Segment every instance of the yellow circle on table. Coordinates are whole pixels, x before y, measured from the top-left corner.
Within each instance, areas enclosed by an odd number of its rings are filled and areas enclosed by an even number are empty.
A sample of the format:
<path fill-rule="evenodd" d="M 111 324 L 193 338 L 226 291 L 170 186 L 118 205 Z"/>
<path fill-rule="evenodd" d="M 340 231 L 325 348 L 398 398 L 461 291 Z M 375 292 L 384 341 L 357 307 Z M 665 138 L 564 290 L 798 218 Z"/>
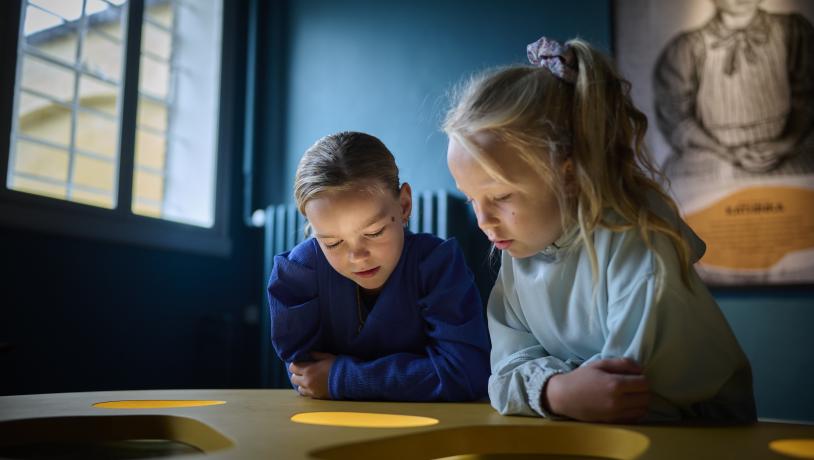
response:
<path fill-rule="evenodd" d="M 814 459 L 814 439 L 781 439 L 770 442 L 769 445 L 770 449 L 781 454 L 797 458 L 810 459 Z"/>
<path fill-rule="evenodd" d="M 293 422 L 306 424 L 351 427 L 374 428 L 399 428 L 418 427 L 434 425 L 439 423 L 438 419 L 427 417 L 378 413 L 350 412 L 307 412 L 305 413 L 298 413 L 290 418 Z"/>
<path fill-rule="evenodd" d="M 121 400 L 119 401 L 98 402 L 93 404 L 93 407 L 109 409 L 146 409 L 169 408 L 198 407 L 201 406 L 208 406 L 225 404 L 227 401 L 215 400 Z"/>

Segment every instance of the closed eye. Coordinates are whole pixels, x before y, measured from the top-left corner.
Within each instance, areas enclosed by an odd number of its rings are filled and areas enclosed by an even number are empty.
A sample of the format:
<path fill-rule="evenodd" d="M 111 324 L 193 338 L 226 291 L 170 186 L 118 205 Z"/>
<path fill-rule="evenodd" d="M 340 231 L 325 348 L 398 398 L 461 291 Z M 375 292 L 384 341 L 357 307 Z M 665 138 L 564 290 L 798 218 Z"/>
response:
<path fill-rule="evenodd" d="M 507 201 L 512 195 L 511 193 L 507 193 L 507 194 L 499 196 L 493 198 L 494 201 L 499 202 L 503 201 Z"/>
<path fill-rule="evenodd" d="M 329 243 L 324 243 L 326 248 L 329 249 L 333 249 L 339 246 L 342 242 L 342 240 L 336 241 L 338 242 L 327 244 Z"/>
<path fill-rule="evenodd" d="M 375 232 L 365 234 L 366 237 L 370 238 L 374 238 L 378 237 L 382 235 L 386 227 L 387 226 L 385 226 Z"/>

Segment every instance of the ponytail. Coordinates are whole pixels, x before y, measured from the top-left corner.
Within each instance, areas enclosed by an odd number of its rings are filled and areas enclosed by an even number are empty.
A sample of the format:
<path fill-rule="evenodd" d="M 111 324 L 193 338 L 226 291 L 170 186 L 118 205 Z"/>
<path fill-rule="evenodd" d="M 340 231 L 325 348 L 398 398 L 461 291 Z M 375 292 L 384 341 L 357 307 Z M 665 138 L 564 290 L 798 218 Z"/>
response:
<path fill-rule="evenodd" d="M 648 124 L 646 116 L 635 107 L 630 96 L 630 84 L 617 73 L 606 57 L 581 40 L 572 40 L 566 43 L 575 53 L 578 64 L 578 74 L 575 85 L 572 119 L 574 178 L 577 183 L 576 213 L 582 239 L 588 247 L 593 271 L 597 269 L 596 255 L 590 236 L 598 225 L 617 231 L 622 231 L 637 227 L 646 245 L 652 249 L 651 232 L 661 233 L 673 243 L 680 261 L 682 281 L 689 287 L 690 248 L 678 229 L 654 212 L 648 204 L 648 194 L 667 203 L 672 213 L 678 216 L 677 206 L 658 184 L 666 182 L 664 176 L 654 165 L 645 146 L 644 139 Z M 614 224 L 603 220 L 604 209 L 612 209 L 623 218 L 624 224 Z"/>

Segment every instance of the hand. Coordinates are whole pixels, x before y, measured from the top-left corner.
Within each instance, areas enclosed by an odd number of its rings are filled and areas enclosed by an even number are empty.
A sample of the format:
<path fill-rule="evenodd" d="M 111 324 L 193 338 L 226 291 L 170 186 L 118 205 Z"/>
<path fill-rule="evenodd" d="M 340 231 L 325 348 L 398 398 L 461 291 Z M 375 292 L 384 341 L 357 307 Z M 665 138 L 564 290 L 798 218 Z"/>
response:
<path fill-rule="evenodd" d="M 766 172 L 771 170 L 778 166 L 781 161 L 793 151 L 793 144 L 790 140 L 781 138 L 781 139 L 763 142 L 748 146 L 742 146 L 734 149 L 734 154 L 736 162 L 744 169 L 751 172 Z"/>
<path fill-rule="evenodd" d="M 570 372 L 553 376 L 548 381 L 543 391 L 542 398 L 543 405 L 555 414 L 566 416 L 577 420 L 597 422 L 636 422 L 648 414 L 650 396 L 649 385 L 641 367 L 630 359 L 622 358 L 596 361 L 580 367 Z"/>
<path fill-rule="evenodd" d="M 314 361 L 304 362 L 294 362 L 290 364 L 288 369 L 292 374 L 290 378 L 291 382 L 298 387 L 297 390 L 302 395 L 317 399 L 330 399 L 329 382 L 329 377 L 331 368 L 337 356 L 332 354 L 317 352 L 311 352 L 310 354 Z"/>

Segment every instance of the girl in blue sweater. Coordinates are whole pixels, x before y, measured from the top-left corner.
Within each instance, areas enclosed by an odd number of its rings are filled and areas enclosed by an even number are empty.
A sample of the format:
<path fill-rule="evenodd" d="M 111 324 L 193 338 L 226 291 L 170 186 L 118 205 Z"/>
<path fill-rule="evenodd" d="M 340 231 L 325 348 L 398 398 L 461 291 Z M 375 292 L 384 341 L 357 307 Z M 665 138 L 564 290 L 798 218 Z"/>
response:
<path fill-rule="evenodd" d="M 275 257 L 268 288 L 271 315 L 273 347 L 288 367 L 291 382 L 301 395 L 322 399 L 424 401 L 454 401 L 475 400 L 485 397 L 489 370 L 489 342 L 479 294 L 457 243 L 427 234 L 413 234 L 404 228 L 411 213 L 411 186 L 399 182 L 397 166 L 391 153 L 379 139 L 361 132 L 343 132 L 322 138 L 304 153 L 296 173 L 295 198 L 300 211 L 308 220 L 312 237 L 289 251 Z"/>

